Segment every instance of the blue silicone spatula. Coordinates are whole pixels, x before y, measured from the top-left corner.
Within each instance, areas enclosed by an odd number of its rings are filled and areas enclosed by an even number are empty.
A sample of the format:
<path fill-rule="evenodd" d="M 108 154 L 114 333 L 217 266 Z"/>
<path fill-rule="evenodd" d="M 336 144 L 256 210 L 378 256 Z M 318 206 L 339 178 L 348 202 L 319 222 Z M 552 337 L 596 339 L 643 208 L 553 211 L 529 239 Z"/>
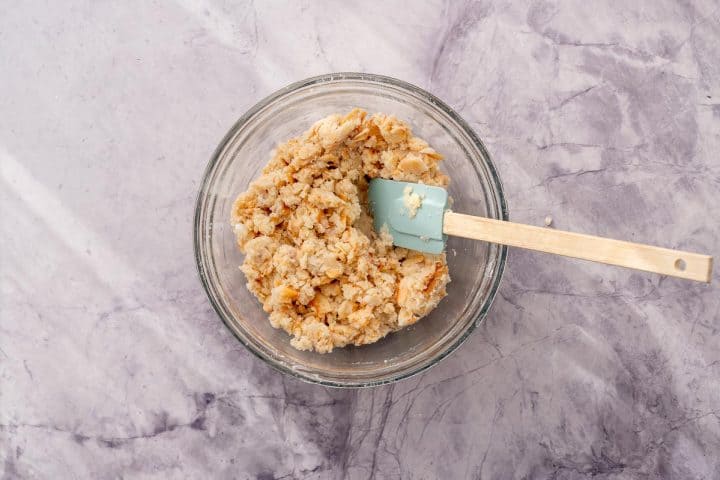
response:
<path fill-rule="evenodd" d="M 484 241 L 651 272 L 710 283 L 713 260 L 712 256 L 569 232 L 456 213 L 448 210 L 448 192 L 440 187 L 382 179 L 374 179 L 370 181 L 369 196 L 376 231 L 387 228 L 394 245 L 427 253 L 438 254 L 444 250 L 448 235 Z"/>

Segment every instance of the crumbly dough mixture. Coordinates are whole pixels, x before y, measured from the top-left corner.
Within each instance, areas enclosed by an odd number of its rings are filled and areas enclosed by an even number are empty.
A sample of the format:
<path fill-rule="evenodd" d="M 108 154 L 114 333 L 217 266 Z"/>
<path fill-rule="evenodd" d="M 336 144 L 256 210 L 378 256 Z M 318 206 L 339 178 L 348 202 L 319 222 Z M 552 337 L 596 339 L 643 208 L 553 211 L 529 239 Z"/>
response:
<path fill-rule="evenodd" d="M 382 114 L 369 115 L 363 110 L 355 109 L 345 115 L 331 115 L 317 122 L 305 133 L 278 146 L 262 174 L 234 203 L 232 221 L 238 244 L 245 257 L 241 269 L 246 276 L 248 289 L 261 301 L 273 327 L 283 329 L 293 337 L 291 343 L 296 348 L 324 353 L 340 347 L 373 343 L 389 333 L 414 323 L 431 311 L 446 294 L 446 286 L 450 279 L 445 254 L 431 255 L 392 246 L 391 239 L 386 232 L 375 233 L 367 206 L 368 179 L 379 177 L 446 187 L 450 179 L 439 171 L 438 164 L 442 157 L 424 141 L 413 136 L 409 126 L 393 116 Z"/>
<path fill-rule="evenodd" d="M 416 215 L 418 210 L 422 205 L 422 197 L 418 194 L 413 192 L 413 188 L 410 186 L 406 186 L 403 191 L 403 203 L 409 217 L 413 219 Z"/>

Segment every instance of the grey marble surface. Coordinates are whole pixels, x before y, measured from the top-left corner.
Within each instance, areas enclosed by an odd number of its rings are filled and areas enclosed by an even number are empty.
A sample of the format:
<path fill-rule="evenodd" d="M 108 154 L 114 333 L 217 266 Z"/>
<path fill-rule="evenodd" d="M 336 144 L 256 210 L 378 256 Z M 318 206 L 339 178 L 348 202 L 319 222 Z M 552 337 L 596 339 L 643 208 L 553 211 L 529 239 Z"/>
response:
<path fill-rule="evenodd" d="M 395 385 L 358 391 L 335 390 L 301 383 L 271 370 L 237 343 L 212 311 L 196 276 L 191 243 L 191 221 L 198 182 L 214 146 L 238 116 L 263 96 L 297 79 L 331 71 L 367 71 L 395 76 L 428 89 L 459 110 L 483 138 L 503 177 L 512 219 L 538 225 L 550 214 L 556 227 L 720 255 L 720 6 L 716 0 L 427 2 L 220 2 L 213 0 L 89 2 L 0 1 L 0 478 L 152 478 L 349 479 L 667 478 L 720 479 L 720 277 L 707 285 L 513 250 L 500 292 L 487 320 L 460 350 L 430 371 Z"/>

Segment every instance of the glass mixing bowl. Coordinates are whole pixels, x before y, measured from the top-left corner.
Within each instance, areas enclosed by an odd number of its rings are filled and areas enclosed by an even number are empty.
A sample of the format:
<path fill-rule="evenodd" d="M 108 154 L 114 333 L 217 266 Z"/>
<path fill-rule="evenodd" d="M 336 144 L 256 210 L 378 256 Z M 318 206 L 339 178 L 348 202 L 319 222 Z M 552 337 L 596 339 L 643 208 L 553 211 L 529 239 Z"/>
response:
<path fill-rule="evenodd" d="M 378 112 L 393 114 L 409 123 L 415 133 L 446 157 L 441 166 L 451 178 L 449 192 L 454 201 L 453 210 L 467 214 L 507 220 L 507 209 L 497 172 L 483 144 L 465 121 L 442 101 L 416 86 L 388 77 L 355 73 L 336 73 L 310 78 L 293 84 L 262 100 L 237 121 L 220 143 L 206 169 L 198 195 L 194 225 L 194 247 L 200 278 L 217 313 L 242 344 L 276 369 L 307 381 L 333 386 L 348 387 L 379 385 L 405 378 L 431 367 L 458 347 L 486 315 L 500 283 L 506 257 L 506 246 L 450 237 L 446 246 L 451 279 L 447 296 L 432 313 L 414 325 L 389 335 L 377 343 L 360 347 L 338 348 L 328 355 L 296 350 L 290 344 L 290 337 L 282 330 L 273 328 L 259 302 L 246 288 L 244 275 L 238 268 L 243 258 L 237 247 L 230 221 L 232 202 L 259 174 L 277 144 L 300 134 L 322 117 L 360 107 L 371 113 Z"/>

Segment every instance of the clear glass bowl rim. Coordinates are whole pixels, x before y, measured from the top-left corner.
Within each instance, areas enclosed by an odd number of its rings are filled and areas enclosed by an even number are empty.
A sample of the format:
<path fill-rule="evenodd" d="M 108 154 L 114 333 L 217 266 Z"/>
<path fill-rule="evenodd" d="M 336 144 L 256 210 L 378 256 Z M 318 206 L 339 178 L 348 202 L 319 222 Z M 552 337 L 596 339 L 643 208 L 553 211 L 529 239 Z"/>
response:
<path fill-rule="evenodd" d="M 458 349 L 486 316 L 495 298 L 503 277 L 507 255 L 507 246 L 499 245 L 499 256 L 495 278 L 486 298 L 469 327 L 431 361 L 389 377 L 360 383 L 347 383 L 306 375 L 293 368 L 266 355 L 247 342 L 231 327 L 230 322 L 214 296 L 206 270 L 208 266 L 201 247 L 203 230 L 201 222 L 202 213 L 208 194 L 209 181 L 214 168 L 227 144 L 244 125 L 250 122 L 257 113 L 279 100 L 297 90 L 311 86 L 349 81 L 355 83 L 366 83 L 370 85 L 389 85 L 399 90 L 403 90 L 442 111 L 456 122 L 470 139 L 483 156 L 496 194 L 501 219 L 507 221 L 509 215 L 501 181 L 496 168 L 482 141 L 462 117 L 443 101 L 427 91 L 408 82 L 384 75 L 354 72 L 335 72 L 311 77 L 292 83 L 263 98 L 240 117 L 224 136 L 213 153 L 206 167 L 198 191 L 193 226 L 194 253 L 197 271 L 206 294 L 214 310 L 237 340 L 248 350 L 269 365 L 280 372 L 310 383 L 339 388 L 359 388 L 377 386 L 396 382 L 418 374 L 434 366 Z M 471 158 L 471 162 L 476 162 L 475 158 Z"/>

